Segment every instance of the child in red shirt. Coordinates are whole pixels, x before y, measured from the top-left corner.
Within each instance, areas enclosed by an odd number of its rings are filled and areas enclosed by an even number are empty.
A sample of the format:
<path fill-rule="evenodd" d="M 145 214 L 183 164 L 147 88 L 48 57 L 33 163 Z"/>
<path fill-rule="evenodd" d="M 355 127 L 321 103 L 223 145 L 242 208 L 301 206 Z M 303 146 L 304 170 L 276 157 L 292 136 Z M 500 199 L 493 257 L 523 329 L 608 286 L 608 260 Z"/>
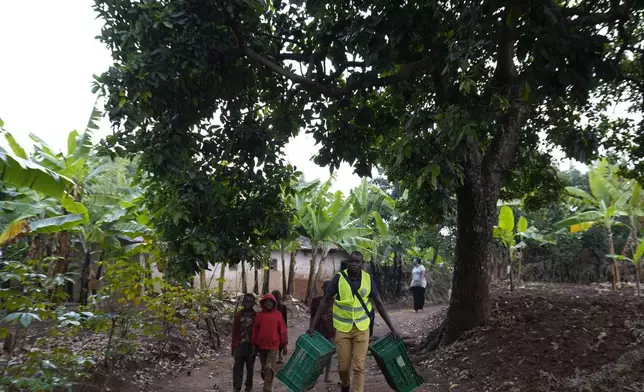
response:
<path fill-rule="evenodd" d="M 288 341 L 287 330 L 282 314 L 276 308 L 277 303 L 275 297 L 271 294 L 266 294 L 260 302 L 261 312 L 256 314 L 252 336 L 252 343 L 259 355 L 262 368 L 261 375 L 264 381 L 264 392 L 271 392 L 275 375 L 278 352 L 281 351 L 283 355 L 287 355 L 287 345 Z"/>

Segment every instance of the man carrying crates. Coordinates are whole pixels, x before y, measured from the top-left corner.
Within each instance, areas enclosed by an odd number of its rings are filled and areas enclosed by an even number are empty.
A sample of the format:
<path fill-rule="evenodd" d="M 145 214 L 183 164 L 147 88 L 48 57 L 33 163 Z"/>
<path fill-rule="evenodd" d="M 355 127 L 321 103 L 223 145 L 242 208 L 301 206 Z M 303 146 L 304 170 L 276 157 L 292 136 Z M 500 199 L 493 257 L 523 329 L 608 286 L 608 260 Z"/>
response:
<path fill-rule="evenodd" d="M 350 371 L 353 367 L 353 392 L 363 392 L 364 388 L 365 367 L 366 357 L 369 348 L 370 332 L 370 326 L 373 321 L 374 315 L 373 307 L 375 307 L 396 338 L 400 337 L 392 323 L 370 275 L 362 269 L 364 261 L 361 252 L 351 252 L 347 269 L 340 272 L 335 276 L 322 299 L 315 315 L 311 321 L 308 333 L 313 336 L 314 329 L 323 314 L 328 311 L 329 306 L 333 302 L 333 325 L 336 331 L 335 340 L 338 363 L 338 372 L 341 380 L 342 392 L 349 392 L 351 388 Z"/>

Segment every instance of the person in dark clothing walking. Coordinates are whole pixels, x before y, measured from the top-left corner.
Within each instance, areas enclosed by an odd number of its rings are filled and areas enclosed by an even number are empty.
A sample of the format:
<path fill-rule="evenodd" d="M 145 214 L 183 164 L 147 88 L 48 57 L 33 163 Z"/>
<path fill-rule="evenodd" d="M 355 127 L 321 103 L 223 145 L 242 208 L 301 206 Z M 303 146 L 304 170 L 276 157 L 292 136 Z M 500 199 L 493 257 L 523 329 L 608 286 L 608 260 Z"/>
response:
<path fill-rule="evenodd" d="M 243 380 L 243 376 L 244 368 L 246 368 L 246 375 L 245 392 L 252 392 L 253 382 L 254 365 L 256 356 L 251 342 L 256 313 L 254 309 L 255 301 L 253 294 L 245 294 L 242 303 L 242 308 L 235 316 L 233 324 L 233 332 L 231 348 L 234 359 L 233 374 L 233 389 L 237 392 L 241 391 Z"/>
<path fill-rule="evenodd" d="M 331 305 L 326 313 L 322 314 L 319 322 L 314 326 L 315 330 L 321 334 L 325 338 L 333 343 L 335 336 L 335 330 L 333 326 L 333 310 Z M 327 291 L 331 284 L 330 280 L 323 282 L 322 288 L 323 292 L 321 296 L 318 296 L 312 299 L 310 310 L 311 317 L 310 322 L 312 322 L 315 315 L 316 314 L 324 295 Z M 331 361 L 329 361 L 325 369 L 325 382 L 330 382 L 329 373 L 330 375 Z"/>
<path fill-rule="evenodd" d="M 281 313 L 283 317 L 285 325 L 286 325 L 288 329 L 287 317 L 287 313 L 288 313 L 286 305 L 282 303 L 282 295 L 280 291 L 275 289 L 272 293 L 272 294 L 277 302 L 277 311 Z M 283 356 L 281 352 L 281 350 L 278 354 L 278 359 L 277 363 L 280 364 L 284 363 L 283 362 Z"/>

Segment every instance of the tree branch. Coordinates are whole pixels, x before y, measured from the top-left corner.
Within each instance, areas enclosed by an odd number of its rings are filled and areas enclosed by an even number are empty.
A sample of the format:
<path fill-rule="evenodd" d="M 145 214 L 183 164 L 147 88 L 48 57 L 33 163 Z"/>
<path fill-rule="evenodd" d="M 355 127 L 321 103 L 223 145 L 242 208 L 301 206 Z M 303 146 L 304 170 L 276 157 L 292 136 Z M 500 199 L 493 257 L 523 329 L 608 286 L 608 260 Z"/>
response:
<path fill-rule="evenodd" d="M 338 88 L 326 86 L 300 75 L 298 75 L 266 58 L 247 47 L 243 47 L 243 53 L 253 60 L 265 66 L 266 67 L 300 85 L 307 90 L 325 95 L 331 97 L 340 98 L 351 91 L 346 87 L 344 88 Z"/>
<path fill-rule="evenodd" d="M 514 47 L 515 43 L 514 31 L 515 27 L 506 23 L 507 15 L 513 10 L 509 9 L 501 20 L 497 50 L 497 65 L 494 77 L 494 81 L 498 88 L 505 96 L 510 104 L 510 108 L 499 118 L 500 126 L 485 155 L 483 163 L 484 171 L 489 181 L 496 182 L 501 181 L 503 174 L 512 166 L 518 143 L 519 135 L 526 109 L 522 102 L 521 89 L 517 82 L 517 72 L 514 63 L 515 51 Z"/>
<path fill-rule="evenodd" d="M 430 64 L 431 59 L 427 57 L 415 62 L 403 65 L 401 70 L 396 74 L 384 77 L 373 77 L 375 73 L 365 73 L 354 75 L 355 77 L 350 79 L 346 86 L 342 87 L 333 87 L 321 84 L 311 79 L 301 75 L 296 74 L 247 47 L 243 47 L 243 52 L 246 56 L 296 83 L 299 83 L 306 90 L 319 93 L 329 97 L 340 98 L 356 90 L 365 88 L 376 87 L 383 87 L 403 82 L 407 80 L 420 71 L 427 68 Z"/>
<path fill-rule="evenodd" d="M 315 62 L 318 62 L 324 60 L 324 56 L 320 53 L 281 53 L 274 56 L 270 56 L 270 58 L 279 61 L 289 60 L 293 61 L 310 63 L 312 55 Z M 366 64 L 362 61 L 346 61 L 341 64 L 347 67 L 362 67 Z"/>

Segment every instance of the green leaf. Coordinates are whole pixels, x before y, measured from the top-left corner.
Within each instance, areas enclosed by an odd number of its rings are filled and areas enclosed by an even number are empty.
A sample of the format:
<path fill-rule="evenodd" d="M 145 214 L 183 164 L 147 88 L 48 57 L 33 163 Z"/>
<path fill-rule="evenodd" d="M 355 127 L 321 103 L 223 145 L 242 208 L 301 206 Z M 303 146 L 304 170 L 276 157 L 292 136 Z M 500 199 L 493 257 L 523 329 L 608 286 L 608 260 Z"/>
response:
<path fill-rule="evenodd" d="M 89 231 L 86 236 L 86 240 L 89 242 L 102 243 L 104 240 L 104 232 L 97 226 L 92 226 L 92 227 Z"/>
<path fill-rule="evenodd" d="M 149 215 L 144 213 L 145 214 L 141 214 L 137 215 L 136 220 L 139 223 L 143 225 L 148 225 L 150 221 L 150 219 Z"/>
<path fill-rule="evenodd" d="M 68 212 L 74 214 L 82 214 L 85 218 L 84 222 L 87 224 L 89 221 L 89 213 L 87 208 L 83 204 L 79 202 L 75 202 L 72 198 L 67 196 L 62 199 L 61 203 L 64 209 Z"/>
<path fill-rule="evenodd" d="M 77 139 L 79 135 L 78 131 L 74 130 L 75 131 L 70 132 L 68 136 L 67 145 L 67 154 L 68 156 L 72 156 L 75 152 L 77 147 Z"/>
<path fill-rule="evenodd" d="M 11 149 L 16 156 L 23 159 L 27 160 L 28 156 L 24 149 L 23 149 L 15 139 L 11 133 L 7 132 L 5 132 L 5 137 Z"/>
<path fill-rule="evenodd" d="M 573 215 L 573 216 L 558 222 L 553 226 L 557 229 L 566 227 L 568 228 L 574 225 L 585 224 L 589 223 L 593 224 L 596 222 L 600 221 L 605 217 L 600 212 L 596 211 L 586 211 Z"/>
<path fill-rule="evenodd" d="M 610 181 L 611 167 L 607 160 L 603 158 L 594 169 L 589 172 L 588 179 L 592 194 L 594 195 L 595 199 L 603 201 L 607 206 L 612 204 L 619 199 L 620 193 L 617 187 Z"/>
<path fill-rule="evenodd" d="M 596 205 L 597 203 L 596 199 L 591 195 L 584 191 L 578 188 L 574 187 L 566 187 L 565 189 L 566 193 L 573 197 L 581 200 L 588 205 Z"/>
<path fill-rule="evenodd" d="M 499 216 L 499 222 L 498 226 L 504 231 L 508 232 L 512 232 L 514 229 L 514 217 L 512 209 L 508 206 L 502 206 Z"/>
<path fill-rule="evenodd" d="M 20 324 L 21 324 L 23 328 L 27 328 L 32 322 L 35 319 L 39 321 L 43 321 L 42 320 L 37 314 L 31 313 L 23 313 L 20 318 Z"/>
<path fill-rule="evenodd" d="M 3 322 L 11 322 L 16 320 L 21 317 L 22 313 L 18 312 L 14 313 L 11 313 L 4 317 L 2 321 Z"/>
<path fill-rule="evenodd" d="M 87 123 L 86 128 L 84 133 L 86 134 L 90 134 L 98 130 L 99 126 L 98 122 L 99 122 L 102 115 L 102 113 L 97 107 L 98 98 L 95 103 Z"/>
<path fill-rule="evenodd" d="M 88 132 L 84 132 L 78 136 L 76 142 L 77 146 L 73 156 L 74 160 L 79 160 L 83 159 L 83 161 L 89 156 L 92 148 L 92 134 Z"/>
<path fill-rule="evenodd" d="M 530 97 L 531 93 L 531 89 L 529 84 L 527 81 L 524 85 L 524 87 L 522 93 L 522 98 L 524 101 L 528 101 Z"/>
<path fill-rule="evenodd" d="M 520 233 L 524 233 L 527 231 L 528 227 L 528 222 L 526 218 L 522 216 L 519 219 L 517 227 L 517 232 Z"/>
<path fill-rule="evenodd" d="M 70 214 L 68 215 L 63 215 L 31 222 L 29 226 L 32 233 L 54 233 L 72 229 L 79 226 L 84 222 L 85 218 L 84 214 Z"/>
<path fill-rule="evenodd" d="M 58 199 L 62 197 L 66 189 L 70 188 L 74 185 L 73 181 L 66 177 L 58 174 L 32 161 L 20 158 L 0 149 L 0 181 L 4 182 L 19 188 L 24 187 L 54 198 Z"/>
<path fill-rule="evenodd" d="M 30 132 L 29 137 L 36 143 L 36 147 L 40 149 L 48 155 L 52 156 L 56 156 L 56 155 L 53 151 L 47 144 L 44 140 L 41 139 L 36 135 Z"/>
<path fill-rule="evenodd" d="M 147 226 L 131 221 L 133 222 L 116 223 L 114 226 L 114 230 L 130 236 L 134 235 L 135 236 L 139 235 L 143 235 L 149 232 L 151 230 Z"/>
<path fill-rule="evenodd" d="M 641 196 L 642 186 L 638 183 L 636 182 L 633 186 L 631 192 L 630 206 L 633 208 L 638 208 L 641 204 Z"/>
<path fill-rule="evenodd" d="M 635 264 L 640 264 L 641 260 L 644 255 L 644 239 L 639 239 L 639 244 L 634 254 L 633 259 Z"/>
<path fill-rule="evenodd" d="M 373 215 L 374 217 L 376 228 L 380 236 L 386 236 L 389 232 L 387 225 L 382 218 L 378 212 L 376 210 Z"/>

